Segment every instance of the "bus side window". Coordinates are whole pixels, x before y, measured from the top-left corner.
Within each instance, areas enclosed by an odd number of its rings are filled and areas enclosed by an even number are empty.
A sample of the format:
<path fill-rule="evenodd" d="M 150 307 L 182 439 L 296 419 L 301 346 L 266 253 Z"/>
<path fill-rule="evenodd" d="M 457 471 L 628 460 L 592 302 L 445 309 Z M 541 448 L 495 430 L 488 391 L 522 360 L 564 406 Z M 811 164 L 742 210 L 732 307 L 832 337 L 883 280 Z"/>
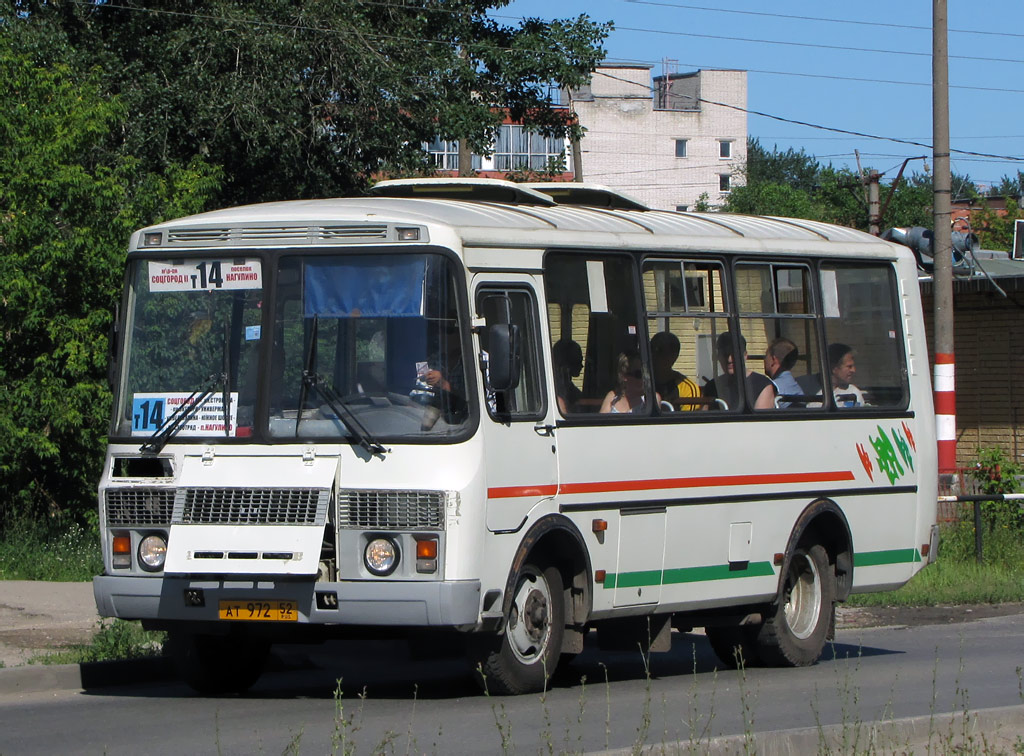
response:
<path fill-rule="evenodd" d="M 844 265 L 829 263 L 822 266 L 820 275 L 827 350 L 824 380 L 825 393 L 832 393 L 835 406 L 845 411 L 867 406 L 906 406 L 906 372 L 902 333 L 897 305 L 898 300 L 894 271 L 889 264 Z"/>
<path fill-rule="evenodd" d="M 631 258 L 614 255 L 583 255 L 552 252 L 545 260 L 545 280 L 553 361 L 559 359 L 559 371 L 555 375 L 556 400 L 563 415 L 598 413 L 607 395 L 619 386 L 619 361 L 621 355 L 640 352 L 637 295 L 633 283 L 635 274 Z M 566 370 L 564 352 L 571 352 L 575 362 L 576 348 L 567 342 L 578 345 L 583 367 L 577 372 L 574 363 Z M 653 396 L 645 395 L 644 404 L 633 413 L 650 412 L 654 405 Z"/>
<path fill-rule="evenodd" d="M 771 404 L 757 409 L 780 410 L 800 410 L 820 408 L 821 365 L 818 326 L 811 288 L 810 270 L 806 265 L 769 263 L 739 263 L 735 269 L 735 282 L 742 334 L 747 344 L 747 370 L 767 376 L 774 383 L 775 395 Z M 755 400 L 748 396 L 748 404 Z"/>
<path fill-rule="evenodd" d="M 709 408 L 722 409 L 725 403 L 705 396 L 705 388 L 719 373 L 714 346 L 718 336 L 729 329 L 722 265 L 716 261 L 651 260 L 644 262 L 642 280 L 655 388 L 663 400 L 677 412 L 692 412 Z"/>
<path fill-rule="evenodd" d="M 479 334 L 481 352 L 480 357 L 481 382 L 484 387 L 488 412 L 494 419 L 539 419 L 543 411 L 543 385 L 540 355 L 540 342 L 535 303 L 530 291 L 518 288 L 481 287 L 477 294 L 477 313 L 484 318 L 485 327 Z M 489 359 L 487 337 L 487 327 L 496 324 L 510 324 L 518 329 L 521 348 L 521 373 L 517 386 L 507 391 L 493 392 L 488 385 L 487 363 Z"/>

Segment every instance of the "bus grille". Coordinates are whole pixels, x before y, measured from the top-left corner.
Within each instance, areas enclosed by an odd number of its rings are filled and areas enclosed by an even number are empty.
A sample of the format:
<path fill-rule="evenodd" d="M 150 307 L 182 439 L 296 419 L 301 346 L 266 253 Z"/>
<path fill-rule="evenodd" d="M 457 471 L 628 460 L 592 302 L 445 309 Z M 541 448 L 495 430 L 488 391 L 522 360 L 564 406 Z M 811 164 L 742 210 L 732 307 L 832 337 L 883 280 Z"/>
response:
<path fill-rule="evenodd" d="M 175 490 L 171 488 L 108 488 L 105 492 L 107 526 L 113 527 L 144 526 L 167 526 L 171 523 L 175 494 Z"/>
<path fill-rule="evenodd" d="M 287 489 L 267 488 L 182 488 L 181 509 L 175 512 L 174 522 L 184 524 L 263 525 L 321 525 L 325 524 L 329 493 L 328 489 L 310 488 Z"/>
<path fill-rule="evenodd" d="M 443 530 L 445 509 L 448 494 L 442 491 L 374 490 L 341 490 L 338 495 L 338 527 L 349 528 L 427 529 Z"/>

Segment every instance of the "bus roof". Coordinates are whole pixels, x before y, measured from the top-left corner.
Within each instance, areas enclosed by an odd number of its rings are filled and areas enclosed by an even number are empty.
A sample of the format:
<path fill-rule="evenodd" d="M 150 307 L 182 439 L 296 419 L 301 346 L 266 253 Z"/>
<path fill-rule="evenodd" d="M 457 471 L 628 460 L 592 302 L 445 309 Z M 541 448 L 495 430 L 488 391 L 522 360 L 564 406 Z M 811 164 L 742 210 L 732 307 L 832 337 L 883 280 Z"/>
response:
<path fill-rule="evenodd" d="M 829 241 L 856 245 L 860 251 L 887 254 L 902 248 L 855 229 L 809 220 L 716 213 L 691 213 L 631 208 L 627 198 L 616 200 L 611 189 L 585 184 L 565 204 L 540 189 L 497 180 L 419 179 L 388 182 L 379 196 L 273 202 L 214 211 L 169 221 L 143 230 L 133 236 L 131 249 L 230 246 L 269 246 L 393 241 L 396 226 L 446 227 L 467 246 L 613 246 L 633 248 L 680 246 L 688 248 L 732 248 L 791 245 L 796 252 Z M 165 231 L 163 240 L 143 244 L 144 234 Z M 579 204 L 592 197 L 594 204 Z"/>

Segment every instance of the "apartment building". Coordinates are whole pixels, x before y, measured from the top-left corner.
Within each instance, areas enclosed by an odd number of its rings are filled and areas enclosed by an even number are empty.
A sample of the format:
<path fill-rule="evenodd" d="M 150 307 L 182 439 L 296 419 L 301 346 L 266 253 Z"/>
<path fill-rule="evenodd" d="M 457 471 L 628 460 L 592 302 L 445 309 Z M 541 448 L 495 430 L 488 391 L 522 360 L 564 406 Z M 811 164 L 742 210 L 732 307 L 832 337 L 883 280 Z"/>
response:
<path fill-rule="evenodd" d="M 556 163 L 565 169 L 556 178 L 602 184 L 626 193 L 655 209 L 692 210 L 701 198 L 713 209 L 721 205 L 733 187 L 741 183 L 746 156 L 747 124 L 746 109 L 746 71 L 731 70 L 702 70 L 686 73 L 663 72 L 652 77 L 652 66 L 645 64 L 602 64 L 596 69 L 589 86 L 562 94 L 562 106 L 572 111 L 587 132 L 579 144 L 580 165 L 575 164 L 570 146 L 565 140 L 531 134 L 519 124 L 508 121 L 500 127 L 492 156 L 473 156 L 473 170 L 480 176 L 502 178 L 521 170 L 543 171 Z M 438 169 L 455 172 L 458 168 L 458 143 L 437 140 L 426 148 Z"/>

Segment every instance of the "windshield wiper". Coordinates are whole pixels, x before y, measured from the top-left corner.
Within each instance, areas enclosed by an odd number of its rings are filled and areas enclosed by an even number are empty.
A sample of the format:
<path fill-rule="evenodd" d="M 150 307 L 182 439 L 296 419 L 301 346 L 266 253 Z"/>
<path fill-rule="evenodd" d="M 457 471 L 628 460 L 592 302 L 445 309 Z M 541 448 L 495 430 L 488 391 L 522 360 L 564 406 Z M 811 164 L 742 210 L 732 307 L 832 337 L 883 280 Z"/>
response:
<path fill-rule="evenodd" d="M 349 432 L 363 448 L 372 454 L 382 456 L 391 451 L 376 440 L 329 383 L 325 379 L 314 372 L 303 371 L 303 385 L 320 394 L 330 408 L 343 419 Z M 296 422 L 296 431 L 301 420 L 301 407 Z"/>
<path fill-rule="evenodd" d="M 299 428 L 305 403 L 310 391 L 317 392 L 334 412 L 343 419 L 349 432 L 361 446 L 371 454 L 382 456 L 391 451 L 376 440 L 371 433 L 358 419 L 330 384 L 315 371 L 318 327 L 319 316 L 314 314 L 310 337 L 310 343 L 307 352 L 300 390 L 298 411 L 296 416 L 295 437 L 299 436 Z"/>
<path fill-rule="evenodd" d="M 168 441 L 172 437 L 197 413 L 199 409 L 221 384 L 227 385 L 227 373 L 215 373 L 208 378 L 200 388 L 192 392 L 165 422 L 140 448 L 140 452 L 147 454 L 155 454 L 160 452 Z"/>

